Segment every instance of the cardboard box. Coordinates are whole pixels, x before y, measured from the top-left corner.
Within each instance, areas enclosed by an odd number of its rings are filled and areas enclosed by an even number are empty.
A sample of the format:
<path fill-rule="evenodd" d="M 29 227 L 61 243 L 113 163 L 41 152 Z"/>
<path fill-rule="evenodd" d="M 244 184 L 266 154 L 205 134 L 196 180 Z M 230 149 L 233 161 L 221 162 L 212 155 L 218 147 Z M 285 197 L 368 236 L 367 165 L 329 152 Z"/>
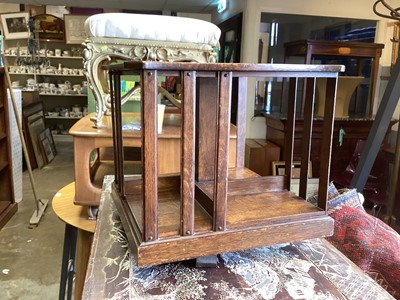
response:
<path fill-rule="evenodd" d="M 22 91 L 22 102 L 23 106 L 36 102 L 40 101 L 39 97 L 39 93 L 36 89 L 36 91 Z"/>

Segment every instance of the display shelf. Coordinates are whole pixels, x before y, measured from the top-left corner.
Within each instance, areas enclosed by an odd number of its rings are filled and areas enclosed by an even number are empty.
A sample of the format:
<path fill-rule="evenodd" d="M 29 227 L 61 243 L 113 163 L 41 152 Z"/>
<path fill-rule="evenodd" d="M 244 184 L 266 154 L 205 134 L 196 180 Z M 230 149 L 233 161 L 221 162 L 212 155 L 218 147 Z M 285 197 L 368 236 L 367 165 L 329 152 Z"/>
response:
<path fill-rule="evenodd" d="M 27 87 L 36 86 L 39 93 L 34 98 L 34 102 L 42 101 L 44 113 L 67 110 L 72 111 L 72 107 L 81 107 L 82 113 L 88 105 L 87 93 L 78 94 L 71 91 L 81 91 L 78 85 L 85 88 L 86 75 L 84 75 L 83 58 L 83 46 L 80 44 L 67 44 L 62 42 L 50 41 L 39 41 L 36 57 L 42 58 L 45 63 L 33 66 L 29 64 L 20 67 L 21 63 L 17 63 L 17 58 L 29 58 L 28 39 L 9 39 L 3 41 L 3 49 L 5 64 L 8 68 L 12 82 L 21 89 L 25 95 L 23 103 L 32 103 Z M 56 118 L 44 117 L 45 125 L 53 132 L 68 132 L 69 128 L 80 118 L 70 117 L 60 117 Z M 63 87 L 67 82 L 71 85 L 67 88 Z M 69 91 L 61 95 L 61 90 Z M 50 94 L 49 87 L 54 92 Z"/>
<path fill-rule="evenodd" d="M 124 151 L 128 134 L 122 130 L 123 116 L 121 109 L 121 93 L 112 94 L 112 109 L 115 173 L 115 179 L 112 189 L 112 198 L 115 203 L 128 239 L 130 249 L 138 267 L 153 265 L 275 244 L 291 242 L 331 235 L 333 231 L 333 221 L 327 214 L 327 199 L 333 128 L 333 115 L 338 74 L 344 70 L 344 66 L 257 64 L 238 64 L 226 63 L 212 64 L 194 63 L 140 62 L 128 61 L 119 65 L 112 65 L 106 68 L 112 76 L 112 91 L 119 91 L 122 77 L 126 75 L 138 75 L 142 80 L 141 100 L 143 105 L 141 112 L 141 157 L 142 169 L 139 174 L 128 174 L 124 166 Z M 288 119 L 292 129 L 286 137 L 286 147 L 284 156 L 285 175 L 271 176 L 260 176 L 244 168 L 247 81 L 249 77 L 268 77 L 276 79 L 288 78 L 290 88 L 285 100 L 288 104 Z M 293 148 L 297 83 L 306 78 L 311 81 L 319 77 L 327 78 L 328 90 L 326 100 L 323 129 L 323 140 L 319 152 L 322 161 L 318 189 L 318 204 L 314 205 L 306 201 L 311 147 L 309 143 L 303 143 L 300 167 L 299 196 L 295 195 L 291 184 L 293 172 Z M 173 76 L 182 80 L 183 96 L 181 111 L 180 136 L 181 161 L 179 173 L 161 175 L 157 169 L 161 138 L 157 133 L 157 76 Z M 233 80 L 238 80 L 238 98 L 235 151 L 230 153 L 230 127 L 231 88 Z M 305 126 L 303 133 L 303 140 L 312 140 L 312 110 L 315 92 L 306 99 Z M 234 166 L 229 166 L 229 161 L 234 161 Z"/>
<path fill-rule="evenodd" d="M 16 59 L 18 56 L 16 54 L 18 47 L 22 53 L 19 57 L 25 57 L 27 49 L 26 44 L 28 40 L 6 40 L 4 44 L 5 59 L 8 67 L 10 76 L 12 81 L 18 81 L 19 83 L 17 88 L 28 92 L 32 89 L 27 89 L 28 85 L 28 80 L 35 79 L 37 86 L 40 90 L 39 97 L 43 104 L 45 112 L 50 111 L 54 111 L 58 108 L 65 108 L 70 110 L 74 106 L 78 106 L 82 107 L 87 106 L 87 93 L 80 94 L 73 92 L 73 85 L 80 85 L 85 88 L 84 82 L 87 79 L 83 73 L 83 57 L 71 55 L 48 55 L 40 54 L 38 57 L 49 59 L 50 63 L 49 67 L 37 67 L 35 72 L 29 66 L 25 67 L 16 66 Z M 45 117 L 46 126 L 53 130 L 61 128 L 67 130 L 80 118 L 70 117 L 60 117 L 56 118 L 52 117 Z M 54 54 L 59 48 L 62 54 L 63 51 L 69 51 L 74 54 L 80 52 L 77 50 L 82 50 L 82 45 L 68 45 L 61 43 L 47 42 L 41 44 L 41 52 L 45 50 Z M 45 88 L 40 84 L 45 83 L 54 84 L 58 89 L 59 85 L 64 84 L 68 81 L 71 85 L 71 90 L 64 94 L 50 93 L 44 92 Z"/>

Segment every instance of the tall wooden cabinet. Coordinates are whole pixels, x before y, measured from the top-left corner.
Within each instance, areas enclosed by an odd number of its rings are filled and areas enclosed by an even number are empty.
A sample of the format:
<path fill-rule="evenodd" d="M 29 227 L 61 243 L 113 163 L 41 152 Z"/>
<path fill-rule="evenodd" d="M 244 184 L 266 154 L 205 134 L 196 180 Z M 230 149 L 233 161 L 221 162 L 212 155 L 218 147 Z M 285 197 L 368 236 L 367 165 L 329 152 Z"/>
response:
<path fill-rule="evenodd" d="M 5 77 L 4 68 L 0 68 L 0 227 L 1 229 L 15 213 L 17 210 L 17 204 L 15 203 L 12 170 L 12 164 L 11 155 L 9 119 L 9 115 Z"/>

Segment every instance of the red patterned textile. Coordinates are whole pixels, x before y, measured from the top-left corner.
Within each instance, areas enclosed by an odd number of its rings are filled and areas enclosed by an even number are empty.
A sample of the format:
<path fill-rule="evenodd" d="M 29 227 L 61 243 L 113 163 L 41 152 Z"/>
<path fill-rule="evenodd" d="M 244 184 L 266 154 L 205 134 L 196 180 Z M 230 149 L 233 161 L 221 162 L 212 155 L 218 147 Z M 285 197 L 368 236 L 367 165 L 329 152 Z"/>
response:
<path fill-rule="evenodd" d="M 397 299 L 400 299 L 400 238 L 399 234 L 381 220 L 368 214 L 358 209 L 348 206 L 344 206 L 340 209 L 331 211 L 330 216 L 335 220 L 334 235 L 327 239 L 337 248 L 391 294 Z"/>

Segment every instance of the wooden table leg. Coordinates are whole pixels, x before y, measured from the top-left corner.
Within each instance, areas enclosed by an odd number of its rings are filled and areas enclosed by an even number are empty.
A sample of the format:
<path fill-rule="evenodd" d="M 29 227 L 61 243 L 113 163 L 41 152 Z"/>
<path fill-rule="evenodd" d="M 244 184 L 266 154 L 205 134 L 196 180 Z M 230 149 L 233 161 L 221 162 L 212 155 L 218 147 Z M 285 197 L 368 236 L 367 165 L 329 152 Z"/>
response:
<path fill-rule="evenodd" d="M 93 233 L 83 230 L 78 230 L 75 266 L 75 300 L 81 299 L 83 290 L 88 261 L 89 259 L 91 246 L 93 238 Z"/>

